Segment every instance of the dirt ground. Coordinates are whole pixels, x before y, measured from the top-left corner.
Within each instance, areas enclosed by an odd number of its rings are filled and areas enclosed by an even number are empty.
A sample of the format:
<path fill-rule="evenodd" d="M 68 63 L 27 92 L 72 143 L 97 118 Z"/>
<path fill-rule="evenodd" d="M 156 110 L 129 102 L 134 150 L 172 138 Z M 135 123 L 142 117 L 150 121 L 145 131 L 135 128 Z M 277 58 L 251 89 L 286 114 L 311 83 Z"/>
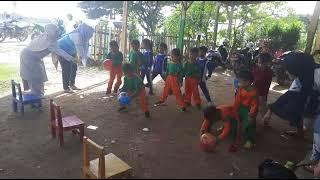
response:
<path fill-rule="evenodd" d="M 82 145 L 77 136 L 73 136 L 71 132 L 65 133 L 65 146 L 60 148 L 57 140 L 51 138 L 49 126 L 49 114 L 48 107 L 50 98 L 54 99 L 62 108 L 63 116 L 76 115 L 85 122 L 86 127 L 90 125 L 97 126 L 97 130 L 85 129 L 85 135 L 97 143 L 106 147 L 106 153 L 113 153 L 129 164 L 133 169 L 132 178 L 257 178 L 257 166 L 264 159 L 268 157 L 281 162 L 302 160 L 311 146 L 312 140 L 309 135 L 304 141 L 279 136 L 281 131 L 289 129 L 288 123 L 275 117 L 271 121 L 271 129 L 263 127 L 259 117 L 258 119 L 257 136 L 257 145 L 254 150 L 250 151 L 242 149 L 235 153 L 228 153 L 229 139 L 224 140 L 217 148 L 215 153 L 207 153 L 200 151 L 198 147 L 199 139 L 199 131 L 202 121 L 202 115 L 200 111 L 193 107 L 184 113 L 180 112 L 177 107 L 173 96 L 168 97 L 167 106 L 152 107 L 153 103 L 157 101 L 162 90 L 163 82 L 158 78 L 155 87 L 155 96 L 147 96 L 151 113 L 151 119 L 146 119 L 140 111 L 138 103 L 134 101 L 128 111 L 121 113 L 117 112 L 118 103 L 115 97 L 105 96 L 107 73 L 93 68 L 88 69 L 80 68 L 76 81 L 77 85 L 84 89 L 72 95 L 62 94 L 61 69 L 55 70 L 49 58 L 46 61 L 46 64 L 49 80 L 46 84 L 46 96 L 42 113 L 35 111 L 28 107 L 24 117 L 12 112 L 11 108 L 9 91 L 1 93 L 0 102 L 0 178 L 81 178 Z M 232 76 L 228 74 L 217 71 L 212 78 L 208 80 L 208 86 L 216 104 L 231 104 L 234 98 L 232 84 Z M 273 102 L 284 90 L 279 87 L 274 87 L 270 92 L 269 102 Z M 143 128 L 150 128 L 149 132 L 142 131 Z M 115 143 L 111 143 L 114 139 Z"/>

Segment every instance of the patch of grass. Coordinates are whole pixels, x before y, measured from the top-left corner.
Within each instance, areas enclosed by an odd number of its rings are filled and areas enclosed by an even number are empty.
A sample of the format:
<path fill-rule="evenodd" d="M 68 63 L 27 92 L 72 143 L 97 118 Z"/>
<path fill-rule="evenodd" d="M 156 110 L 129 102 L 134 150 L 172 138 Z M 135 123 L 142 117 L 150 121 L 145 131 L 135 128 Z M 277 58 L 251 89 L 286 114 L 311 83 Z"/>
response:
<path fill-rule="evenodd" d="M 16 67 L 11 66 L 7 64 L 0 64 L 0 91 L 2 92 L 9 91 L 10 89 L 10 80 L 12 79 L 17 80 L 18 78 L 18 68 Z"/>
<path fill-rule="evenodd" d="M 16 76 L 18 75 L 17 68 L 15 68 L 9 65 L 5 64 L 0 64 L 0 81 L 4 81 L 14 77 L 18 77 Z"/>

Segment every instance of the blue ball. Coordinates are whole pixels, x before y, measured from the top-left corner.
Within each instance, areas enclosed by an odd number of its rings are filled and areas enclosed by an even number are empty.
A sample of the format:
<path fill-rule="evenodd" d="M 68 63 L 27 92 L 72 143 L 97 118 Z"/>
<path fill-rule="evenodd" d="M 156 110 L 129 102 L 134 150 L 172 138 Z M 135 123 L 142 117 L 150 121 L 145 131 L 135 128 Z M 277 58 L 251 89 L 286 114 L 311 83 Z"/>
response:
<path fill-rule="evenodd" d="M 118 100 L 121 106 L 122 105 L 128 105 L 130 101 L 130 99 L 126 92 L 121 92 L 118 96 Z"/>

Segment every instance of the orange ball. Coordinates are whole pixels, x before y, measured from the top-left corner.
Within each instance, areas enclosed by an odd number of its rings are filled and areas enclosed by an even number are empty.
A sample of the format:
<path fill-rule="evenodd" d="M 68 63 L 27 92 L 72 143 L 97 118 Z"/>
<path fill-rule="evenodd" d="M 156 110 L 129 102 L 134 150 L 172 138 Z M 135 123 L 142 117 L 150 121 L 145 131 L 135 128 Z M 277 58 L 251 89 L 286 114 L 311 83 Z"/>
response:
<path fill-rule="evenodd" d="M 106 71 L 107 70 L 111 70 L 112 65 L 112 61 L 110 59 L 106 59 L 103 63 L 103 65 Z"/>
<path fill-rule="evenodd" d="M 214 151 L 214 150 L 216 146 L 216 138 L 210 133 L 206 133 L 202 135 L 200 139 L 200 146 L 201 150 L 208 152 L 213 151 Z"/>

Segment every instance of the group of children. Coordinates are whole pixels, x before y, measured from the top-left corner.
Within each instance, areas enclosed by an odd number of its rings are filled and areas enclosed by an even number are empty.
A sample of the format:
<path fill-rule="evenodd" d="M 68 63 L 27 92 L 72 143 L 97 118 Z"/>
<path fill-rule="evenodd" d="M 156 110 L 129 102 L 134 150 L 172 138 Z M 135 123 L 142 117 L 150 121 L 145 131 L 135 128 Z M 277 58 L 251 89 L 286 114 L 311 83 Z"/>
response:
<path fill-rule="evenodd" d="M 235 74 L 235 81 L 239 82 L 235 88 L 235 99 L 232 106 L 226 106 L 222 105 L 218 106 L 208 106 L 204 111 L 204 121 L 201 128 L 200 135 L 207 133 L 213 132 L 211 128 L 217 121 L 222 121 L 223 125 L 221 133 L 217 136 L 216 141 L 219 142 L 229 134 L 232 136 L 233 142 L 228 150 L 232 152 L 236 150 L 242 139 L 244 143 L 244 148 L 250 149 L 254 146 L 255 142 L 254 140 L 256 128 L 256 118 L 259 110 L 261 114 L 265 114 L 267 110 L 267 99 L 272 79 L 272 72 L 269 66 L 272 59 L 269 53 L 260 53 L 257 58 L 258 60 L 257 64 L 251 69 L 244 66 L 236 66 L 234 70 Z"/>
<path fill-rule="evenodd" d="M 117 75 L 117 81 L 114 88 L 114 93 L 118 92 L 118 88 L 121 84 L 122 73 L 124 73 L 124 79 L 123 86 L 119 92 L 126 92 L 131 99 L 135 97 L 139 96 L 141 108 L 146 117 L 151 117 L 146 99 L 146 94 L 145 87 L 149 87 L 149 94 L 154 95 L 152 82 L 155 77 L 160 75 L 165 82 L 159 101 L 154 105 L 162 105 L 170 94 L 174 95 L 177 103 L 183 112 L 191 105 L 193 101 L 197 108 L 201 110 L 201 99 L 199 93 L 198 87 L 200 87 L 209 105 L 204 110 L 204 121 L 201 127 L 200 136 L 204 133 L 212 133 L 212 125 L 219 121 L 223 121 L 222 133 L 217 138 L 218 142 L 231 133 L 234 141 L 229 150 L 234 152 L 241 139 L 244 139 L 244 148 L 252 148 L 254 144 L 256 117 L 258 113 L 259 101 L 263 111 L 266 107 L 267 97 L 272 77 L 272 73 L 268 65 L 271 60 L 271 56 L 263 53 L 259 55 L 257 64 L 252 71 L 245 69 L 240 69 L 235 73 L 239 84 L 233 106 L 226 106 L 222 105 L 218 106 L 213 105 L 206 83 L 206 80 L 211 77 L 214 67 L 213 63 L 206 59 L 207 48 L 203 46 L 199 48 L 191 48 L 187 60 L 183 60 L 180 50 L 178 48 L 172 49 L 169 56 L 166 54 L 167 46 L 164 42 L 160 44 L 159 54 L 153 58 L 152 40 L 147 39 L 143 39 L 141 48 L 144 49 L 144 53 L 140 52 L 140 44 L 138 40 L 132 40 L 130 44 L 132 50 L 129 55 L 128 63 L 123 63 L 123 56 L 119 49 L 118 44 L 114 41 L 110 42 L 110 52 L 106 57 L 112 61 L 112 66 L 107 90 L 107 94 L 111 93 L 113 82 Z M 184 80 L 184 95 L 180 90 Z M 126 106 L 120 106 L 119 111 L 125 110 Z M 146 76 L 148 84 L 144 85 L 143 81 Z"/>
<path fill-rule="evenodd" d="M 165 82 L 162 94 L 159 99 L 160 100 L 154 104 L 159 105 L 164 103 L 169 94 L 173 93 L 182 111 L 185 111 L 187 106 L 191 106 L 192 99 L 197 107 L 201 110 L 201 101 L 198 89 L 198 85 L 201 88 L 208 102 L 212 104 L 212 101 L 205 81 L 211 76 L 213 69 L 213 64 L 206 59 L 207 47 L 193 48 L 190 50 L 188 59 L 184 64 L 179 49 L 173 49 L 168 57 L 167 52 L 167 46 L 164 42 L 160 44 L 159 54 L 158 54 L 153 58 L 152 42 L 148 39 L 143 39 L 141 49 L 145 50 L 143 54 L 140 50 L 140 42 L 137 40 L 132 40 L 130 44 L 132 50 L 129 54 L 129 58 L 128 63 L 123 63 L 123 56 L 119 49 L 118 44 L 114 41 L 110 42 L 110 52 L 106 58 L 112 60 L 112 67 L 110 71 L 110 78 L 106 94 L 112 93 L 111 92 L 114 80 L 117 75 L 117 81 L 114 87 L 114 93 L 117 93 L 121 83 L 122 72 L 125 76 L 123 86 L 120 92 L 127 92 L 131 100 L 132 99 L 139 94 L 142 110 L 148 118 L 150 115 L 145 98 L 145 93 L 141 93 L 145 86 L 149 88 L 149 94 L 154 95 L 152 82 L 154 78 L 160 75 Z M 185 78 L 185 94 L 181 93 L 180 89 L 182 86 L 184 76 Z M 144 86 L 143 81 L 146 76 L 146 78 L 148 83 Z M 120 111 L 126 108 L 124 107 L 120 107 Z"/>

